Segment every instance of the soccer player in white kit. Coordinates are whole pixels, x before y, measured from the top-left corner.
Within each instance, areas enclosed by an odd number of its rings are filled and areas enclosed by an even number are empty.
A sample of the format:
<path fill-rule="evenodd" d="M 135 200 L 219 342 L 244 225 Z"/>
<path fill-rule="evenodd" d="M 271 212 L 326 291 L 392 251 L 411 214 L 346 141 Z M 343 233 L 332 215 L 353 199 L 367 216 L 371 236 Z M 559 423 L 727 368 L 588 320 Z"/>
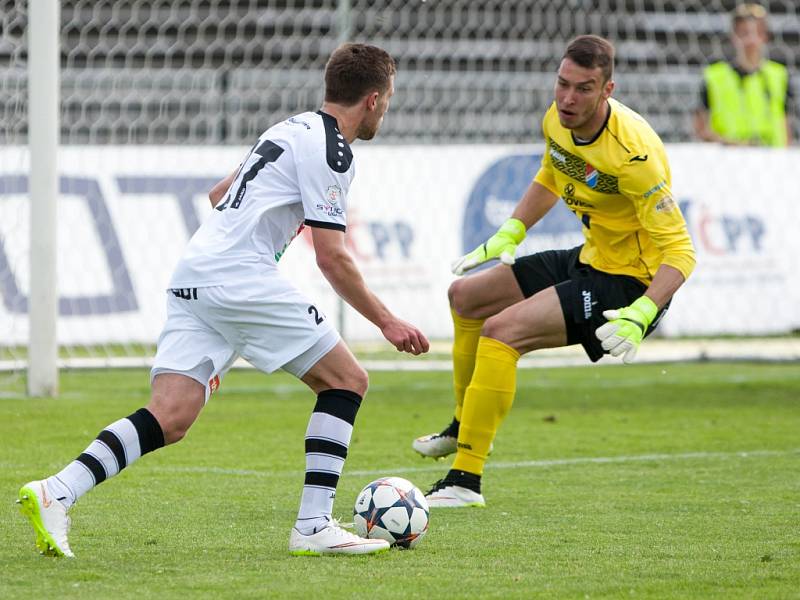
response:
<path fill-rule="evenodd" d="M 312 228 L 317 265 L 338 294 L 376 326 L 398 350 L 418 354 L 428 351 L 428 341 L 418 329 L 394 316 L 367 287 L 345 245 L 347 195 L 355 171 L 349 144 L 356 139 L 370 140 L 377 133 L 394 91 L 395 62 L 379 47 L 347 43 L 334 51 L 325 69 L 325 99 L 321 110 L 294 116 L 264 131 L 239 167 L 210 191 L 213 213 L 194 234 L 169 283 L 166 324 L 160 337 L 151 375 L 152 393 L 150 404 L 106 427 L 78 458 L 51 477 L 24 485 L 19 492 L 20 507 L 35 529 L 37 548 L 48 556 L 73 556 L 67 537 L 70 522 L 66 512 L 81 496 L 146 453 L 181 440 L 238 355 L 266 373 L 282 368 L 304 381 L 318 396 L 305 434 L 306 472 L 299 512 L 290 536 L 289 551 L 295 555 L 364 554 L 388 550 L 388 542 L 361 538 L 341 528 L 331 516 L 337 483 L 345 460 L 356 415 L 368 384 L 368 377 L 323 313 L 276 268 L 281 254 L 304 226 Z"/>

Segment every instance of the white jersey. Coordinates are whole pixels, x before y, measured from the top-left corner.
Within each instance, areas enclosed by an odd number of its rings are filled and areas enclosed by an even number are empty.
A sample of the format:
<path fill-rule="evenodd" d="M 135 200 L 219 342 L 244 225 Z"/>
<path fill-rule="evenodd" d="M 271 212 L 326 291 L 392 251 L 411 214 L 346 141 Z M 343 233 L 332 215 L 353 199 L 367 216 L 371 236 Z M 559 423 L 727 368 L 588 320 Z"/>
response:
<path fill-rule="evenodd" d="M 272 270 L 291 241 L 306 225 L 344 231 L 346 222 L 346 199 L 354 173 L 353 157 L 349 145 L 339 131 L 336 118 L 321 111 L 302 113 L 275 125 L 263 133 L 241 165 L 231 186 L 223 199 L 192 237 L 170 280 L 168 288 L 190 288 L 211 286 L 257 278 L 267 270 Z"/>

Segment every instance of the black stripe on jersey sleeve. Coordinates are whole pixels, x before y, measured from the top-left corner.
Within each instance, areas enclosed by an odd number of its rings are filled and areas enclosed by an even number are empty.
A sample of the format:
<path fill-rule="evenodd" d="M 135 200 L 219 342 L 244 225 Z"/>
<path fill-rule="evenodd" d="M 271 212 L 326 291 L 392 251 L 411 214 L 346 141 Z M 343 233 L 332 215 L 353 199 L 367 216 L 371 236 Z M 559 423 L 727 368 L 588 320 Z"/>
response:
<path fill-rule="evenodd" d="M 344 232 L 346 231 L 346 227 L 344 224 L 328 222 L 305 219 L 304 224 L 312 227 L 319 228 L 336 230 Z"/>

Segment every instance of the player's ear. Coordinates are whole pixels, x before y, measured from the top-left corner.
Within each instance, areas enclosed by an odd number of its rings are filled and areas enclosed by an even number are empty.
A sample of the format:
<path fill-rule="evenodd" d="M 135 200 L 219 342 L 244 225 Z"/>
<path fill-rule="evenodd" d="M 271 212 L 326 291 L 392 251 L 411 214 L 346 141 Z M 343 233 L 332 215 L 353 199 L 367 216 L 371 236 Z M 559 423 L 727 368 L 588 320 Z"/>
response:
<path fill-rule="evenodd" d="M 611 96 L 613 91 L 615 88 L 615 82 L 611 79 L 605 83 L 603 91 L 603 97 L 607 100 Z"/>
<path fill-rule="evenodd" d="M 378 101 L 379 92 L 375 91 L 368 94 L 365 98 L 365 105 L 368 110 L 373 111 L 376 109 Z"/>

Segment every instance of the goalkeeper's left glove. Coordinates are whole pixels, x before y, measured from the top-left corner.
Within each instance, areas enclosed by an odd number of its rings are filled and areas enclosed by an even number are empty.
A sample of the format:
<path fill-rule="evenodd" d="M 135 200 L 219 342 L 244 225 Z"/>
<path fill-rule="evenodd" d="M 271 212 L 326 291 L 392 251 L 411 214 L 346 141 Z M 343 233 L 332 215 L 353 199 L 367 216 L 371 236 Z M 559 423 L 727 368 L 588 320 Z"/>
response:
<path fill-rule="evenodd" d="M 602 348 L 615 357 L 624 354 L 622 362 L 629 363 L 634 361 L 639 346 L 649 326 L 655 318 L 658 312 L 658 307 L 648 296 L 642 296 L 633 302 L 630 306 L 615 310 L 605 310 L 602 315 L 609 321 L 597 329 L 595 335 L 602 343 Z"/>

